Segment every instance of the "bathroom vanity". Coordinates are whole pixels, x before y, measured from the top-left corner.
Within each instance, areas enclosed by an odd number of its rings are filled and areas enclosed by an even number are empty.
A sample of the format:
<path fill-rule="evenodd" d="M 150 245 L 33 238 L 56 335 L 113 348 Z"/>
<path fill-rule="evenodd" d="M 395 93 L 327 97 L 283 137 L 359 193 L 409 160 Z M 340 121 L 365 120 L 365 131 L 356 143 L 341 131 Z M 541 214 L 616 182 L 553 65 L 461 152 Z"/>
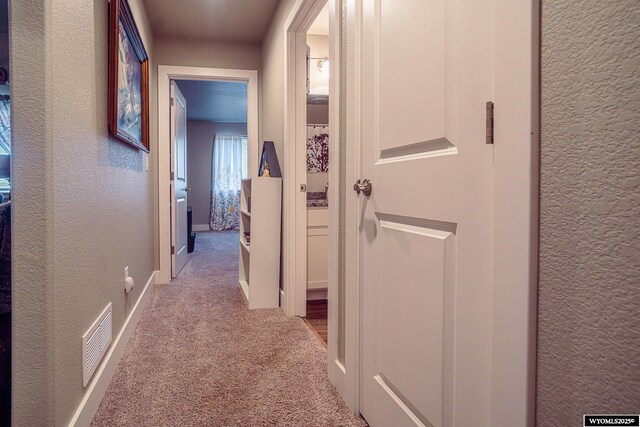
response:
<path fill-rule="evenodd" d="M 322 192 L 315 193 L 311 192 L 307 194 L 307 300 L 323 299 L 327 299 L 328 267 L 328 206 L 326 197 L 326 193 Z"/>

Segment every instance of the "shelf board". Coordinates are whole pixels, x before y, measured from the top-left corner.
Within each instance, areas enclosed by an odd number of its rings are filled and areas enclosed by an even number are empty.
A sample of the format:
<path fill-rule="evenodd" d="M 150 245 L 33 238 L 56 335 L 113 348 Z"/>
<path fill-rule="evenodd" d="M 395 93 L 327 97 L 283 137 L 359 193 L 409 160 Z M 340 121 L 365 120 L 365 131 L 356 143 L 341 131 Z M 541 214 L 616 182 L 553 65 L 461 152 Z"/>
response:
<path fill-rule="evenodd" d="M 240 212 L 244 215 L 248 217 L 251 217 L 251 213 L 243 209 L 241 209 Z"/>
<path fill-rule="evenodd" d="M 243 248 L 248 252 L 246 253 L 250 253 L 250 246 L 245 243 L 242 239 L 240 239 L 240 243 Z"/>

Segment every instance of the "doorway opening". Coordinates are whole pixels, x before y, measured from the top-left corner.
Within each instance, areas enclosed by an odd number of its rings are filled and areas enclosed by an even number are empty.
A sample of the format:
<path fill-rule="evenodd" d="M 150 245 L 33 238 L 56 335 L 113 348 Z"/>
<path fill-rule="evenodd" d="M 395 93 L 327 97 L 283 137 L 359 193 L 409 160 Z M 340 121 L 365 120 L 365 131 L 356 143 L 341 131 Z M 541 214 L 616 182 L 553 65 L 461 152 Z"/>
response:
<path fill-rule="evenodd" d="M 160 281 L 165 284 L 176 277 L 188 261 L 190 252 L 197 249 L 198 241 L 205 242 L 206 238 L 197 239 L 198 233 L 224 232 L 238 238 L 241 220 L 240 207 L 240 188 L 242 179 L 257 175 L 258 137 L 257 72 L 252 70 L 230 70 L 172 66 L 158 66 L 158 98 L 159 117 L 169 117 L 168 121 L 159 123 L 159 204 L 161 208 L 159 214 L 160 266 Z"/>
<path fill-rule="evenodd" d="M 174 202 L 172 224 L 181 229 L 172 231 L 173 241 L 186 242 L 186 246 L 174 242 L 175 252 L 171 277 L 176 278 L 197 244 L 196 234 L 239 231 L 241 219 L 240 208 L 240 192 L 242 180 L 248 178 L 247 95 L 247 83 L 234 81 L 212 81 L 172 80 L 173 101 L 172 106 L 172 121 L 177 118 L 175 109 L 185 109 L 186 125 L 176 123 L 172 135 L 172 153 L 174 153 Z M 179 208 L 182 204 L 186 207 L 186 212 Z M 182 238 L 181 233 L 186 233 L 186 239 Z M 182 257 L 185 247 L 188 252 Z M 183 128 L 186 134 L 180 135 Z"/>
<path fill-rule="evenodd" d="M 11 107 L 11 98 L 9 82 L 9 72 L 10 68 L 9 59 L 8 15 L 9 13 L 8 2 L 4 1 L 0 3 L 0 426 L 10 425 L 11 419 L 11 382 L 12 334 L 11 325 L 12 321 L 11 276 L 11 136 Z"/>
<path fill-rule="evenodd" d="M 328 261 L 329 254 L 328 239 L 328 208 L 330 139 L 329 104 L 330 71 L 329 48 L 329 4 L 327 3 L 320 11 L 306 33 L 305 39 L 306 47 L 307 92 L 306 99 L 306 138 L 301 149 L 305 152 L 306 178 L 306 286 L 304 294 L 306 311 L 304 320 L 320 338 L 326 346 L 328 341 Z"/>

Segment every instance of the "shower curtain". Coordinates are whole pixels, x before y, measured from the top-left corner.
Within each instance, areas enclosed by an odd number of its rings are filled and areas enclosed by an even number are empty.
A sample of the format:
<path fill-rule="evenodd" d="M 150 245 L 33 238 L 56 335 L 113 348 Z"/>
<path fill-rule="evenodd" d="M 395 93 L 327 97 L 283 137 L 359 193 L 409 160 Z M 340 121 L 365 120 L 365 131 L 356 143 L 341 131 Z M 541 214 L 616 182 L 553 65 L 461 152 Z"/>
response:
<path fill-rule="evenodd" d="M 307 125 L 307 172 L 328 172 L 329 156 L 329 139 L 328 128 L 324 126 Z"/>
<path fill-rule="evenodd" d="M 231 230 L 239 229 L 240 193 L 242 174 L 242 137 L 238 135 L 216 135 L 214 139 L 212 158 L 212 172 L 210 218 L 210 229 L 214 231 Z"/>

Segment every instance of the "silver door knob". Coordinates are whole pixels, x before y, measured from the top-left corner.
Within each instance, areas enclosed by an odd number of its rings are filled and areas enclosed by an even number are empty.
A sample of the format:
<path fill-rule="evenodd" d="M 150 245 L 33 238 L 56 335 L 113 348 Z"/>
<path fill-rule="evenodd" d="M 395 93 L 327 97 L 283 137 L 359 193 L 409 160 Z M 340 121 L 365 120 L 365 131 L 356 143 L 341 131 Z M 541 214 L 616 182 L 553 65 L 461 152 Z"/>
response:
<path fill-rule="evenodd" d="M 191 191 L 191 189 L 187 187 L 186 188 L 185 186 L 184 191 L 187 192 Z"/>
<path fill-rule="evenodd" d="M 372 191 L 372 185 L 369 179 L 365 179 L 362 182 L 359 180 L 355 183 L 353 188 L 359 196 L 361 192 L 367 197 L 371 195 Z"/>

